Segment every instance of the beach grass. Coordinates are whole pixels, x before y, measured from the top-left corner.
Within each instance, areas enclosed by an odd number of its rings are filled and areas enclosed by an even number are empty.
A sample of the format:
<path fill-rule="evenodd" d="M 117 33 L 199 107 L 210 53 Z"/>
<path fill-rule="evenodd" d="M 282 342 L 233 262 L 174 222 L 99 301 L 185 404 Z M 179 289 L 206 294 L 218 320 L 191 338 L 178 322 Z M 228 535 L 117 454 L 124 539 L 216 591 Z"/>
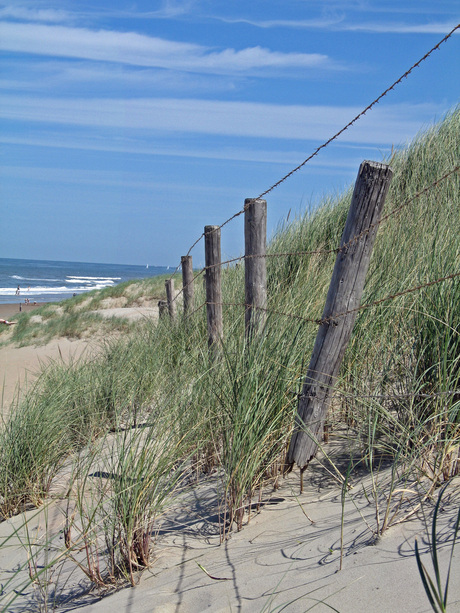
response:
<path fill-rule="evenodd" d="M 31 311 L 18 312 L 14 317 L 15 324 L 11 330 L 5 326 L 0 327 L 0 344 L 3 336 L 7 343 L 13 342 L 19 346 L 25 346 L 33 344 L 44 344 L 55 338 L 63 337 L 74 339 L 106 337 L 111 334 L 126 333 L 134 326 L 124 317 L 116 317 L 105 318 L 100 315 L 100 311 L 108 308 L 119 307 L 152 307 L 157 306 L 158 301 L 166 299 L 165 281 L 172 276 L 164 274 L 141 280 L 130 280 L 114 286 L 81 294 L 60 302 L 44 304 L 36 307 Z M 178 290 L 181 286 L 181 274 L 176 272 L 172 277 Z"/>
<path fill-rule="evenodd" d="M 417 563 L 420 575 L 427 598 L 432 608 L 435 613 L 447 613 L 449 587 L 451 578 L 451 571 L 454 552 L 460 527 L 460 508 L 459 508 L 451 530 L 450 556 L 447 570 L 445 578 L 441 578 L 441 568 L 439 562 L 439 536 L 437 532 L 437 523 L 441 508 L 443 497 L 449 484 L 445 484 L 440 491 L 438 497 L 433 514 L 433 518 L 431 523 L 430 546 L 430 556 L 434 573 L 432 576 L 423 563 L 417 541 L 415 543 L 415 551 Z"/>
<path fill-rule="evenodd" d="M 203 308 L 186 320 L 106 324 L 119 332 L 104 340 L 96 356 L 49 366 L 17 405 L 0 431 L 0 513 L 6 518 L 28 504 L 39 505 L 46 497 L 52 481 L 65 462 L 95 449 L 106 460 L 102 471 L 116 477 L 104 481 L 99 491 L 93 485 L 87 506 L 88 474 L 97 458 L 79 465 L 72 506 L 79 512 L 79 531 L 93 561 L 105 552 L 104 573 L 92 567 L 87 574 L 95 583 L 123 579 L 134 584 L 136 572 L 150 564 L 150 538 L 157 519 L 186 474 L 192 480 L 214 472 L 221 482 L 222 539 L 249 519 L 254 500 L 258 501 L 283 478 L 285 450 L 293 427 L 298 397 L 318 329 L 313 320 L 320 318 L 336 256 L 328 251 L 338 247 L 351 197 L 350 190 L 280 227 L 268 247 L 268 318 L 263 333 L 247 343 L 244 327 L 244 307 L 233 306 L 244 303 L 244 271 L 242 265 L 223 269 L 224 323 L 224 336 L 217 358 L 211 358 L 207 347 L 206 316 Z M 342 488 L 343 502 L 364 471 L 370 480 L 364 495 L 375 505 L 375 535 L 379 535 L 432 498 L 434 490 L 460 472 L 460 282 L 458 277 L 387 300 L 390 296 L 460 271 L 460 179 L 458 171 L 420 195 L 416 195 L 457 165 L 460 140 L 460 110 L 456 109 L 390 160 L 395 173 L 383 214 L 399 211 L 381 222 L 364 290 L 363 304 L 379 302 L 359 314 L 334 392 L 328 423 L 333 448 L 321 441 L 318 459 L 335 474 Z M 36 312 L 43 320 L 36 328 L 50 326 L 44 337 L 81 333 L 89 327 L 107 325 L 90 313 L 110 299 L 122 300 L 124 307 L 147 298 L 163 298 L 164 277 L 149 281 L 132 282 L 60 303 L 64 313 L 49 305 Z M 32 343 L 40 336 L 28 315 L 20 317 L 11 341 Z M 202 283 L 196 283 L 196 305 L 204 302 Z"/>

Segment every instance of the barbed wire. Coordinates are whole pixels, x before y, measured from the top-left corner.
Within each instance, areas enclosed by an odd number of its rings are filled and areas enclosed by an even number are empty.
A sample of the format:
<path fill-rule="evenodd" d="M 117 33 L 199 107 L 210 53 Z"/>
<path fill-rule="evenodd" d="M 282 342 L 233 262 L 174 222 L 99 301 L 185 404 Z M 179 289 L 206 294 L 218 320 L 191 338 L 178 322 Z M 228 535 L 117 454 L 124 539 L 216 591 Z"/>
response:
<path fill-rule="evenodd" d="M 368 303 L 363 304 L 358 307 L 334 314 L 330 316 L 320 319 L 310 318 L 290 313 L 283 312 L 278 310 L 266 307 L 262 307 L 244 303 L 220 302 L 213 302 L 205 301 L 195 312 L 207 304 L 214 305 L 241 307 L 262 311 L 270 314 L 274 314 L 299 320 L 308 323 L 314 323 L 318 325 L 328 324 L 338 319 L 362 310 L 377 306 L 382 303 L 432 286 L 455 278 L 460 276 L 460 272 L 457 272 L 419 285 L 384 297 Z"/>
<path fill-rule="evenodd" d="M 420 398 L 429 399 L 444 396 L 451 396 L 460 394 L 460 390 L 450 390 L 439 392 L 426 393 L 416 392 L 409 392 L 401 394 L 382 395 L 368 394 L 352 394 L 338 390 L 334 390 L 333 396 L 340 396 L 346 399 L 354 399 L 359 398 L 364 399 L 387 400 L 396 400 L 402 398 Z"/>
<path fill-rule="evenodd" d="M 244 260 L 254 258 L 268 258 L 298 256 L 325 255 L 336 254 L 344 251 L 354 243 L 364 236 L 368 234 L 370 231 L 400 212 L 411 203 L 437 186 L 456 172 L 460 172 L 460 166 L 458 165 L 446 172 L 440 177 L 427 186 L 421 189 L 397 207 L 381 218 L 376 222 L 348 241 L 342 247 L 327 249 L 319 249 L 307 251 L 277 253 L 255 254 L 244 255 L 229 259 L 213 265 L 204 267 L 185 285 L 178 291 L 173 300 L 177 300 L 184 290 L 209 269 L 220 267 Z"/>
<path fill-rule="evenodd" d="M 203 307 L 207 305 L 207 302 L 205 301 L 198 307 L 197 307 L 192 311 L 183 316 L 185 317 L 183 318 L 187 319 L 191 317 L 196 313 L 202 309 Z"/>
<path fill-rule="evenodd" d="M 266 190 L 261 193 L 256 199 L 261 199 L 285 181 L 304 166 L 320 152 L 347 130 L 378 103 L 384 97 L 406 78 L 435 51 L 453 35 L 460 27 L 460 22 L 442 39 L 420 59 L 415 63 L 391 85 L 340 130 L 320 146 L 301 163 Z M 219 230 L 246 211 L 248 205 L 244 207 L 218 226 Z M 189 249 L 186 254 L 188 256 L 196 245 L 198 244 L 205 235 L 204 231 L 196 240 Z M 182 265 L 179 262 L 173 273 L 169 280 L 173 277 Z"/>
<path fill-rule="evenodd" d="M 253 309 L 259 311 L 265 312 L 268 314 L 274 314 L 298 320 L 303 322 L 312 323 L 319 323 L 320 320 L 309 318 L 302 316 L 290 313 L 283 312 L 278 310 L 266 307 L 257 306 L 245 303 L 221 302 L 223 303 L 205 301 L 204 305 L 219 305 L 224 306 L 243 307 L 246 309 Z"/>
<path fill-rule="evenodd" d="M 460 276 L 460 272 L 456 272 L 429 282 L 392 294 L 380 299 L 361 305 L 357 307 L 320 320 L 316 323 L 322 324 L 327 323 L 335 319 L 343 317 L 349 314 L 375 306 L 387 301 L 430 287 L 448 280 L 451 280 Z"/>
<path fill-rule="evenodd" d="M 308 157 L 301 163 L 269 188 L 260 194 L 257 198 L 262 198 L 272 191 L 299 170 L 322 150 L 335 140 L 348 129 L 377 104 L 385 96 L 407 77 L 424 61 L 436 50 L 453 35 L 456 30 L 460 29 L 460 24 L 457 24 L 452 30 L 418 61 L 414 64 L 390 86 L 364 109 L 357 115 L 345 126 L 327 141 L 321 145 Z"/>
<path fill-rule="evenodd" d="M 416 199 L 420 197 L 426 193 L 456 172 L 459 172 L 460 166 L 457 165 L 441 177 L 434 181 L 433 183 L 417 192 L 416 194 L 404 202 L 399 206 L 384 216 L 378 221 L 381 223 L 385 221 L 394 215 L 398 213 L 404 208 L 410 204 Z"/>

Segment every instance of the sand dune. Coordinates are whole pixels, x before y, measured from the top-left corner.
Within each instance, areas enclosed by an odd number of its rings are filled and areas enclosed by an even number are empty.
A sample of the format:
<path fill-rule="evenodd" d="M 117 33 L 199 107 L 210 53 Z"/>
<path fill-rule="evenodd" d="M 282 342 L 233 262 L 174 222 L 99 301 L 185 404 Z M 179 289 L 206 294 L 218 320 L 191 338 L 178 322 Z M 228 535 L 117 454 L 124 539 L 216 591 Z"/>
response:
<path fill-rule="evenodd" d="M 63 359 L 65 361 L 81 356 L 90 344 L 87 340 L 71 340 L 63 338 L 51 341 L 47 345 L 18 347 L 8 345 L 0 348 L 0 368 L 1 378 L 0 387 L 2 391 L 2 408 L 4 415 L 12 401 L 25 391 L 36 378 L 42 368 L 51 361 Z"/>
<path fill-rule="evenodd" d="M 428 531 L 434 504 L 429 503 L 410 520 L 390 528 L 379 539 L 374 538 L 376 506 L 361 493 L 362 484 L 356 481 L 352 500 L 348 496 L 343 508 L 340 488 L 314 459 L 305 476 L 306 485 L 303 495 L 299 494 L 298 471 L 291 474 L 243 530 L 221 544 L 219 537 L 217 497 L 204 488 L 199 496 L 181 499 L 165 514 L 154 552 L 157 558 L 150 570 L 143 573 L 138 586 L 125 589 L 103 598 L 94 591 L 85 593 L 82 573 L 78 574 L 74 563 L 67 561 L 61 577 L 71 577 L 63 590 L 75 593 L 75 600 L 66 604 L 65 610 L 77 609 L 84 612 L 189 613 L 238 611 L 245 613 L 285 611 L 293 613 L 307 611 L 353 613 L 427 612 L 431 610 L 420 579 L 414 552 L 415 538 L 419 541 L 427 569 L 433 574 L 429 553 Z M 0 354 L 4 414 L 16 394 L 23 392 L 48 360 L 75 358 L 92 349 L 90 342 L 59 339 L 38 347 L 1 347 Z M 20 527 L 27 518 L 30 532 L 47 539 L 45 524 L 57 535 L 58 547 L 63 545 L 59 532 L 64 520 L 57 501 L 48 506 L 46 523 L 43 514 L 30 511 L 0 524 L 0 544 L 19 527 L 17 536 L 0 549 L 0 584 L 6 584 L 20 564 L 27 560 L 27 552 L 18 539 L 25 529 Z M 449 558 L 453 524 L 460 502 L 460 478 L 451 484 L 451 494 L 439 518 L 441 576 L 444 581 Z M 450 611 L 460 611 L 460 543 L 454 554 L 449 596 Z M 11 611 L 38 610 L 32 585 L 6 610 Z M 340 570 L 342 510 L 344 508 L 343 527 L 342 571 Z"/>
<path fill-rule="evenodd" d="M 67 362 L 72 358 L 77 358 L 95 344 L 91 339 L 72 340 L 61 338 L 50 342 L 44 345 L 20 347 L 9 345 L 0 348 L 0 405 L 5 413 L 8 407 L 17 396 L 19 392 L 23 393 L 28 386 L 33 382 L 44 365 L 51 361 L 62 359 Z M 95 312 L 105 317 L 124 317 L 130 320 L 136 320 L 148 318 L 154 320 L 158 319 L 158 307 L 153 306 L 149 307 L 115 308 L 102 309 Z M 0 305 L 0 318 L 14 321 L 19 311 L 18 305 L 12 304 Z M 29 312 L 37 307 L 33 305 L 22 305 L 23 311 Z"/>

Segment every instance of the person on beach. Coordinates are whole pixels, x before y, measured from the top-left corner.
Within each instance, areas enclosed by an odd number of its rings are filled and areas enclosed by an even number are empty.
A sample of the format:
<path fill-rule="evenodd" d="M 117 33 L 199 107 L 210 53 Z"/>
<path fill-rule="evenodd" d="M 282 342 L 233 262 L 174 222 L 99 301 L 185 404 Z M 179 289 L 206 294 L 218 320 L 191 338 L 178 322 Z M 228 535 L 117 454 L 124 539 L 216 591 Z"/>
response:
<path fill-rule="evenodd" d="M 19 284 L 16 291 L 16 295 L 20 295 L 20 287 Z"/>
<path fill-rule="evenodd" d="M 13 325 L 17 323 L 18 322 L 14 322 L 3 319 L 0 319 L 0 323 L 2 324 L 9 325 Z"/>

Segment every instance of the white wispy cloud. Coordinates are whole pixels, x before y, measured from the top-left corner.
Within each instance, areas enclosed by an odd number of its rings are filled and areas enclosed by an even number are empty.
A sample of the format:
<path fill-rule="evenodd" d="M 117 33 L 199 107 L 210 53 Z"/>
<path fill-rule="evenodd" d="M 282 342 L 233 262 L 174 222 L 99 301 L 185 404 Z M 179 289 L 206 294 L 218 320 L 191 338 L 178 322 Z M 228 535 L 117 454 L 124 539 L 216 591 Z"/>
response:
<path fill-rule="evenodd" d="M 29 58 L 20 57 L 3 61 L 0 79 L 0 89 L 12 91 L 46 92 L 49 96 L 56 92 L 70 94 L 74 92 L 80 93 L 83 86 L 90 86 L 92 94 L 97 96 L 97 92 L 104 92 L 104 96 L 117 91 L 129 91 L 131 95 L 141 92 L 143 96 L 152 94 L 159 95 L 172 92 L 191 95 L 234 91 L 238 85 L 239 89 L 246 81 L 245 77 L 174 71 L 148 67 L 135 67 L 124 64 L 80 60 L 54 59 L 35 60 L 31 63 Z"/>
<path fill-rule="evenodd" d="M 34 22 L 63 23 L 73 21 L 73 14 L 68 11 L 61 8 L 56 8 L 48 6 L 44 8 L 36 0 L 32 2 L 29 1 L 13 0 L 0 1 L 0 19 L 9 19 Z"/>
<path fill-rule="evenodd" d="M 360 32 L 390 34 L 437 34 L 442 35 L 447 34 L 459 24 L 454 21 L 447 22 L 443 22 L 419 24 L 380 23 L 347 24 L 343 29 L 352 32 Z"/>
<path fill-rule="evenodd" d="M 22 136 L 8 136 L 0 135 L 0 143 L 11 145 L 21 145 L 29 147 L 44 147 L 62 149 L 70 149 L 152 156 L 172 157 L 196 159 L 222 160 L 226 161 L 284 165 L 294 166 L 300 163 L 308 154 L 309 150 L 293 149 L 286 150 L 276 149 L 259 149 L 222 145 L 218 147 L 207 143 L 202 143 L 200 147 L 189 146 L 182 143 L 178 146 L 170 143 L 158 142 L 148 143 L 139 139 L 108 138 L 94 139 L 87 135 L 66 134 L 61 132 L 53 133 L 49 131 L 45 134 L 41 134 Z M 356 162 L 348 156 L 341 153 L 335 159 L 319 157 L 314 157 L 309 165 L 320 168 L 343 170 L 348 170 L 356 168 Z M 390 152 L 390 147 L 383 151 L 381 147 L 371 147 L 365 147 L 366 155 L 372 154 L 376 159 L 380 160 L 383 154 Z M 338 149 L 347 148 L 356 152 L 363 152 L 363 145 L 341 144 Z M 7 173 L 6 166 L 2 166 L 2 174 Z"/>
<path fill-rule="evenodd" d="M 153 98 L 131 99 L 67 99 L 12 96 L 5 95 L 0 97 L 0 116 L 10 120 L 79 126 L 103 129 L 120 129 L 150 131 L 160 133 L 176 133 L 301 140 L 326 140 L 350 121 L 362 109 L 357 107 L 282 105 L 242 102 L 217 101 L 196 99 Z M 432 104 L 401 104 L 378 107 L 362 119 L 341 137 L 342 141 L 372 144 L 399 143 L 413 136 L 423 122 L 429 122 L 436 115 L 446 110 Z"/>
<path fill-rule="evenodd" d="M 197 4 L 197 0 L 165 0 L 160 8 L 153 10 L 137 10 L 134 6 L 127 10 L 112 8 L 107 9 L 106 13 L 115 18 L 146 19 L 170 19 L 189 14 L 194 9 Z"/>
<path fill-rule="evenodd" d="M 172 19 L 190 13 L 196 4 L 196 0 L 165 0 L 159 8 L 153 10 L 143 11 L 136 9 L 136 5 L 130 5 L 122 8 L 109 4 L 104 7 L 97 6 L 87 7 L 80 5 L 75 5 L 67 10 L 56 8 L 60 4 L 59 0 L 41 2 L 47 8 L 41 8 L 37 0 L 0 0 L 0 19 L 16 20 L 28 22 L 61 23 L 74 23 L 78 21 L 93 21 L 101 18 L 130 19 Z"/>
<path fill-rule="evenodd" d="M 137 190 L 147 189 L 150 190 L 160 187 L 173 187 L 171 182 L 158 183 L 156 180 L 152 180 L 147 173 L 143 173 L 95 170 L 66 169 L 57 167 L 3 166 L 1 175 L 5 178 L 21 180 L 35 181 L 47 183 L 58 183 L 96 185 L 118 187 L 131 187 Z"/>
<path fill-rule="evenodd" d="M 415 23 L 373 22 L 368 22 L 356 23 L 356 21 L 348 21 L 342 16 L 340 17 L 311 19 L 307 20 L 282 19 L 260 20 L 254 20 L 243 18 L 225 18 L 217 17 L 219 21 L 236 24 L 240 23 L 262 28 L 314 29 L 334 31 L 375 33 L 388 34 L 392 33 L 399 34 L 447 34 L 459 23 L 453 20 L 443 22 Z"/>
<path fill-rule="evenodd" d="M 245 24 L 265 29 L 272 28 L 279 28 L 310 29 L 326 29 L 337 28 L 343 20 L 343 17 L 319 17 L 315 19 L 252 19 L 240 17 L 231 18 L 218 16 L 212 17 L 218 21 L 230 24 Z"/>
<path fill-rule="evenodd" d="M 95 30 L 38 24 L 29 24 L 2 22 L 0 26 L 0 49 L 13 52 L 113 62 L 133 65 L 222 74 L 233 73 L 249 73 L 254 70 L 273 69 L 325 68 L 334 66 L 326 55 L 314 53 L 281 53 L 257 46 L 239 50 L 233 49 L 217 50 L 197 44 L 178 42 L 131 32 L 122 32 L 107 30 Z"/>

